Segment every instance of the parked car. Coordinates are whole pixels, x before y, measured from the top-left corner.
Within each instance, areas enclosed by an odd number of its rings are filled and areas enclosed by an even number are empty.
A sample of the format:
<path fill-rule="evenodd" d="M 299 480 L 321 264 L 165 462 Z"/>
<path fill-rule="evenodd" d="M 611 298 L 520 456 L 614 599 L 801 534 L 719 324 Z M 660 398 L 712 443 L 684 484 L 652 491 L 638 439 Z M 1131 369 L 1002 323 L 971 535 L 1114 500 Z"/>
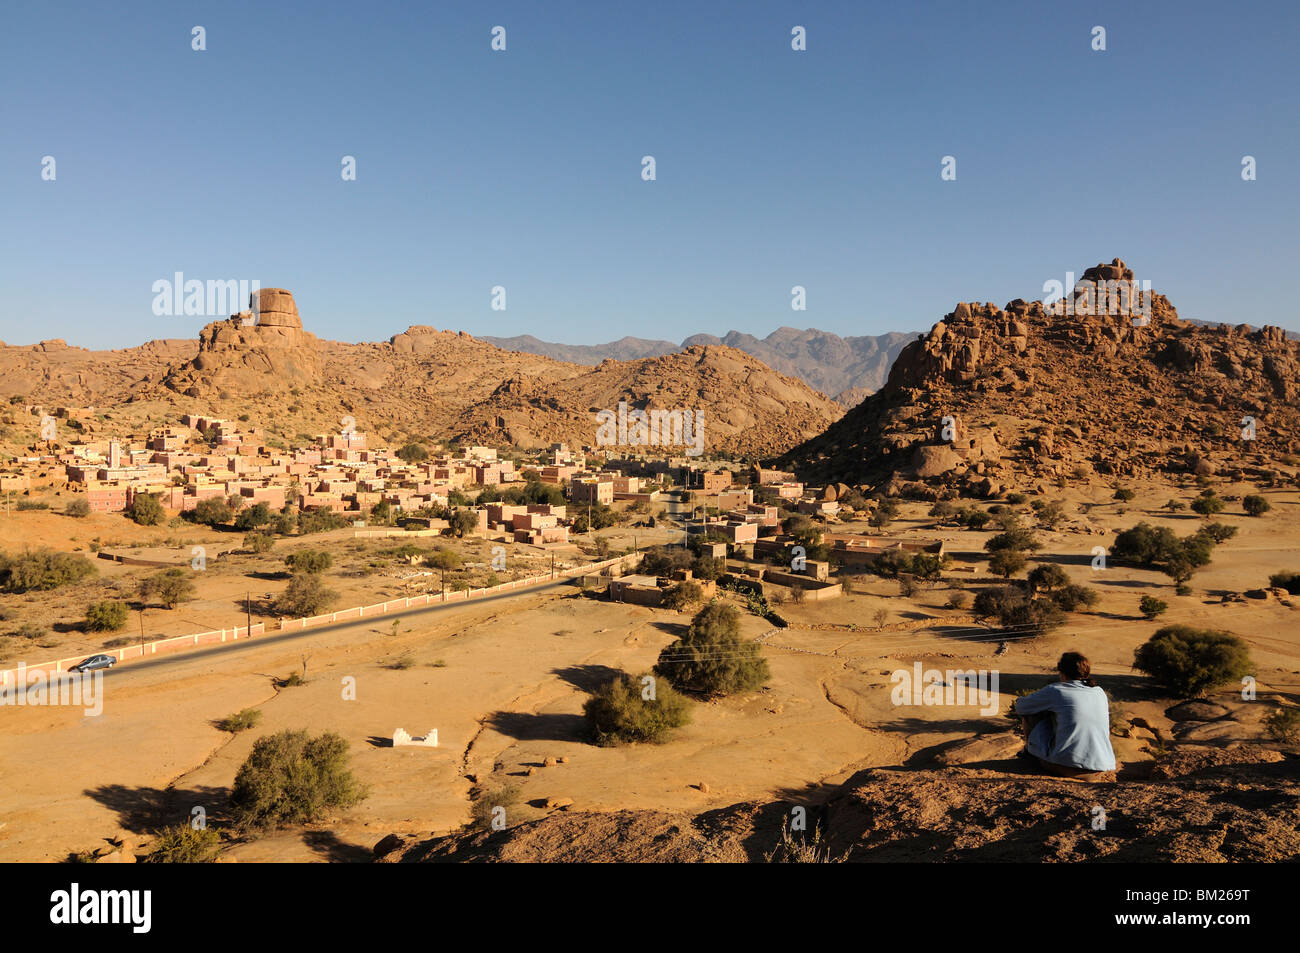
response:
<path fill-rule="evenodd" d="M 84 672 L 110 668 L 117 663 L 117 658 L 111 655 L 99 654 L 91 656 L 75 665 L 70 667 L 69 672 Z"/>

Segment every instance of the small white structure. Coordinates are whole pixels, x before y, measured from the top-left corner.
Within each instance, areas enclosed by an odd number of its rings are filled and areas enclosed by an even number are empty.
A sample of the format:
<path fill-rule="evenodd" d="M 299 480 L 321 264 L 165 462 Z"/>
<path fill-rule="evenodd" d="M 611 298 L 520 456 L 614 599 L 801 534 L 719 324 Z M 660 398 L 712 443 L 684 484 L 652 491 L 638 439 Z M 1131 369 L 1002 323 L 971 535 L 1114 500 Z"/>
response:
<path fill-rule="evenodd" d="M 392 743 L 393 747 L 404 746 L 417 746 L 438 747 L 437 729 L 430 729 L 424 738 L 414 738 L 402 728 L 398 728 L 393 734 Z"/>

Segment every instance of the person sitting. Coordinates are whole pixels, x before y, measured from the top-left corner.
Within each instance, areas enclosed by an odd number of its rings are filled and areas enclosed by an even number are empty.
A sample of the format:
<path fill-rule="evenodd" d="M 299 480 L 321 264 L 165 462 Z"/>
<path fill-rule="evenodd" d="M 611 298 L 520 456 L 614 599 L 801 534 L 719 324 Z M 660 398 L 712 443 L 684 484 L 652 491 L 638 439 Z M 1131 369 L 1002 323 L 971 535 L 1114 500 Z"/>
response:
<path fill-rule="evenodd" d="M 1116 760 L 1110 741 L 1109 706 L 1106 694 L 1091 677 L 1091 663 L 1082 653 L 1067 651 L 1057 663 L 1058 681 L 1028 695 L 1017 698 L 1013 706 L 1013 714 L 1020 717 L 1026 740 L 1026 753 L 1054 773 L 1068 776 L 1117 770 Z"/>

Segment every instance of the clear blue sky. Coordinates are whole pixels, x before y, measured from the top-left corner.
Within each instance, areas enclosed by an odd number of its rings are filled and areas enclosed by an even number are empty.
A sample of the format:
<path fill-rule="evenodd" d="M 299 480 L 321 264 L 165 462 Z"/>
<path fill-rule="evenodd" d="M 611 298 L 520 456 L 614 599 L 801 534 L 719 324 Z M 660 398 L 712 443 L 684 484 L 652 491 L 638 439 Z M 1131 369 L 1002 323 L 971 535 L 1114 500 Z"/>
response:
<path fill-rule="evenodd" d="M 784 324 L 851 335 L 927 328 L 958 301 L 1040 297 L 1043 282 L 1120 255 L 1189 317 L 1300 328 L 1292 278 L 1300 249 L 1300 3 L 1089 2 L 958 3 L 600 2 L 96 3 L 6 3 L 0 18 L 0 339 L 19 344 L 55 336 L 89 347 L 129 346 L 156 337 L 193 337 L 208 318 L 154 316 L 152 283 L 161 278 L 252 279 L 293 290 L 309 331 L 337 340 L 381 340 L 411 324 L 594 344 L 627 334 L 676 340 L 695 332 L 764 334 Z M 957 181 L 940 181 L 941 156 L 957 157 Z M 1259 180 L 1242 182 L 1241 156 L 1256 156 Z M 506 26 L 508 51 L 490 51 L 490 29 Z M 791 311 L 790 288 L 807 287 L 808 311 Z M 640 158 L 656 156 L 658 181 L 642 182 Z M 490 310 L 492 286 L 506 286 L 508 311 Z M 790 50 L 793 25 L 807 27 L 807 52 Z M 1107 52 L 1090 50 L 1092 26 L 1107 28 Z M 342 156 L 357 157 L 357 181 L 340 179 Z M 205 26 L 207 51 L 191 50 L 192 26 Z M 57 180 L 41 181 L 41 159 L 56 157 Z"/>

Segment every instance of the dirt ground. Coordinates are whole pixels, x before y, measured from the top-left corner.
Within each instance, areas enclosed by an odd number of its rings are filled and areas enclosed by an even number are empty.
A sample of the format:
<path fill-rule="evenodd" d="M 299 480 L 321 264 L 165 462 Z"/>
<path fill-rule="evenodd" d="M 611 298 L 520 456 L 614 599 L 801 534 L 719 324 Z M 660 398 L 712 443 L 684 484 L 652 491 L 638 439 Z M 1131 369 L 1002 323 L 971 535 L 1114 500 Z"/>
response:
<path fill-rule="evenodd" d="M 972 706 L 895 706 L 889 674 L 919 661 L 927 668 L 998 670 L 1003 713 L 1016 692 L 1046 684 L 1060 652 L 1070 647 L 1088 654 L 1118 716 L 1150 726 L 1112 739 L 1122 763 L 1150 762 L 1160 744 L 1269 742 L 1258 721 L 1271 703 L 1300 698 L 1300 632 L 1293 607 L 1273 598 L 1224 603 L 1221 596 L 1265 586 L 1270 572 L 1300 568 L 1300 505 L 1294 491 L 1267 493 L 1274 511 L 1254 520 L 1232 505 L 1216 519 L 1240 527 L 1191 582 L 1192 595 L 1177 597 L 1167 576 L 1135 569 L 1091 569 L 1092 548 L 1142 519 L 1188 534 L 1200 524 L 1196 517 L 1166 517 L 1159 508 L 1171 495 L 1189 499 L 1193 490 L 1150 486 L 1127 505 L 1075 492 L 1063 498 L 1071 517 L 1059 532 L 1040 532 L 1043 558 L 1059 561 L 1074 581 L 1097 588 L 1101 602 L 1046 637 L 996 640 L 961 610 L 947 609 L 945 584 L 903 599 L 894 581 L 872 578 L 840 600 L 778 607 L 790 626 L 776 631 L 759 616 L 745 614 L 744 634 L 763 641 L 773 679 L 760 691 L 692 705 L 693 721 L 666 744 L 600 748 L 586 741 L 581 709 L 589 691 L 615 671 L 645 672 L 691 614 L 606 603 L 567 589 L 402 618 L 395 635 L 390 620 L 342 626 L 295 639 L 178 656 L 150 668 L 124 665 L 105 679 L 105 709 L 99 718 L 59 707 L 0 709 L 0 860 L 54 860 L 189 818 L 196 807 L 219 819 L 225 795 L 256 738 L 284 727 L 339 731 L 350 743 L 353 771 L 371 789 L 367 798 L 346 814 L 310 828 L 277 833 L 231 847 L 230 859 L 300 861 L 367 859 L 374 843 L 391 832 L 446 833 L 469 822 L 472 784 L 517 785 L 522 794 L 509 822 L 543 816 L 565 801 L 570 811 L 641 809 L 689 813 L 765 798 L 814 797 L 863 769 L 920 763 L 972 739 L 1004 755 L 1008 718 Z M 1133 650 L 1162 624 L 1184 622 L 1230 630 L 1249 642 L 1257 667 L 1258 701 L 1244 701 L 1232 687 L 1213 696 L 1230 714 L 1214 722 L 1178 725 L 1164 714 L 1175 701 L 1160 697 L 1132 667 Z M 954 572 L 973 591 L 990 582 L 981 547 L 991 533 L 935 529 L 926 504 L 907 503 L 887 534 L 946 538 Z M 237 623 L 248 567 L 233 562 L 206 581 L 200 604 L 177 609 L 176 632 Z M 36 540 L 67 549 L 66 517 L 29 511 L 0 526 L 0 547 Z M 403 591 L 396 577 L 335 575 L 330 582 L 351 595 Z M 212 722 L 249 706 L 263 712 L 258 728 L 232 737 Z M 389 748 L 387 741 L 399 726 L 417 737 L 436 727 L 438 748 Z M 1171 605 L 1156 623 L 1141 618 L 1136 602 L 1150 592 Z M 353 540 L 311 537 L 346 564 Z M 306 655 L 307 685 L 277 689 L 271 680 L 301 669 Z M 77 538 L 106 534 L 107 517 L 92 517 Z M 100 585 L 130 571 L 101 562 Z M 117 540 L 129 543 L 130 522 L 111 522 Z M 57 601 L 46 594 L 30 603 L 57 615 Z M 266 570 L 298 542 L 277 544 Z M 22 611 L 24 597 L 6 597 L 6 609 Z M 356 700 L 343 697 L 347 679 L 355 679 Z M 882 628 L 872 618 L 879 607 L 890 613 Z M 1219 487 L 1225 498 L 1254 488 Z"/>

